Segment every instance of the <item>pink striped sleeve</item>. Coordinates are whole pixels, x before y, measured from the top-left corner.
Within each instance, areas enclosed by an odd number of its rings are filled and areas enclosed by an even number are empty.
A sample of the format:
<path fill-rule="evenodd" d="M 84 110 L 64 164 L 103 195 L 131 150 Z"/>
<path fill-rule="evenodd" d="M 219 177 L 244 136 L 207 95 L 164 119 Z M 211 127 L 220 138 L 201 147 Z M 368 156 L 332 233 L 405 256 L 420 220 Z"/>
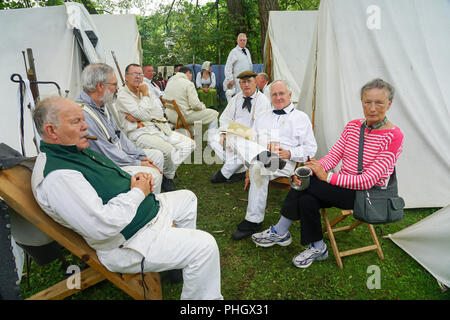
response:
<path fill-rule="evenodd" d="M 364 165 L 362 175 L 348 174 L 332 174 L 330 184 L 350 189 L 361 190 L 372 188 L 375 184 L 379 185 L 388 179 L 394 168 L 402 149 L 403 139 L 403 135 L 400 129 L 396 128 L 386 135 L 386 139 L 380 142 L 385 144 L 374 160 L 370 163 Z"/>

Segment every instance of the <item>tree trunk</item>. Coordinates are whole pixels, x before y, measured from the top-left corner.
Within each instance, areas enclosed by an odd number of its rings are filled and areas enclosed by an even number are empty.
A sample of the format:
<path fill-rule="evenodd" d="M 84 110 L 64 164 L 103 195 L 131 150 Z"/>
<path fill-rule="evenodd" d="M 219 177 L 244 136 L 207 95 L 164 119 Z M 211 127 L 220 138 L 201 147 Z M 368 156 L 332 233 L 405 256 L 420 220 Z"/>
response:
<path fill-rule="evenodd" d="M 260 43 L 261 57 L 264 57 L 264 47 L 267 30 L 268 26 L 269 16 L 269 11 L 278 11 L 279 9 L 279 4 L 278 0 L 258 0 L 259 17 L 260 23 L 260 36 L 261 34 Z"/>
<path fill-rule="evenodd" d="M 235 21 L 235 34 L 236 36 L 240 33 L 242 32 L 247 34 L 248 32 L 247 27 L 245 21 L 245 9 L 241 0 L 228 0 L 226 1 L 228 10 L 233 21 Z"/>

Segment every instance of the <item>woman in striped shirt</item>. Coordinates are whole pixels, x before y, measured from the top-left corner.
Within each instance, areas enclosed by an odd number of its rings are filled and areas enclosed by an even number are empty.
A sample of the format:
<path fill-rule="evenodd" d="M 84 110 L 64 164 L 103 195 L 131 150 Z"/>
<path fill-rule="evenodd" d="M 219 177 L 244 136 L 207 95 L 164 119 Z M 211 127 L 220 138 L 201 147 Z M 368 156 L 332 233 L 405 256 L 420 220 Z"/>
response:
<path fill-rule="evenodd" d="M 353 209 L 356 190 L 363 190 L 371 188 L 375 185 L 386 187 L 402 149 L 403 137 L 402 131 L 386 118 L 386 112 L 390 109 L 395 89 L 388 83 L 380 79 L 375 79 L 363 86 L 361 90 L 361 99 L 365 118 L 350 121 L 345 127 L 338 141 L 331 149 L 328 154 L 319 160 L 313 159 L 305 163 L 313 172 L 309 187 L 301 192 L 291 188 L 282 206 L 281 217 L 278 223 L 267 230 L 252 235 L 252 239 L 258 246 L 269 247 L 275 244 L 286 246 L 290 244 L 292 239 L 288 230 L 293 221 L 300 219 L 301 243 L 309 247 L 294 257 L 293 264 L 300 268 L 307 268 L 316 260 L 325 260 L 328 256 L 328 251 L 323 239 L 321 220 L 319 212 L 319 208 L 337 207 L 343 209 Z M 358 175 L 358 154 L 360 129 L 364 122 L 364 131 L 363 173 Z M 342 165 L 339 173 L 330 172 L 342 161 Z M 300 180 L 294 176 L 294 183 L 301 184 Z"/>

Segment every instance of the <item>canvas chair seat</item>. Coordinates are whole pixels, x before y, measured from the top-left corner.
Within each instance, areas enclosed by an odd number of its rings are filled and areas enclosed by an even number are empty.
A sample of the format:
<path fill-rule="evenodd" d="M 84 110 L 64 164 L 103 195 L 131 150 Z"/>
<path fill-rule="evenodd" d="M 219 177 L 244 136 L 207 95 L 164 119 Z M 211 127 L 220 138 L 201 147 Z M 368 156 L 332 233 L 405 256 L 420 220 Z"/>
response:
<path fill-rule="evenodd" d="M 0 195 L 7 204 L 11 208 L 72 253 L 86 263 L 90 267 L 81 272 L 81 284 L 80 289 L 68 289 L 65 280 L 58 283 L 53 286 L 38 293 L 29 298 L 42 300 L 57 299 L 62 299 L 91 286 L 106 279 L 110 281 L 134 299 L 162 299 L 162 294 L 160 278 L 159 274 L 151 272 L 144 274 L 144 280 L 147 286 L 142 286 L 142 274 L 124 274 L 111 272 L 104 267 L 99 260 L 95 252 L 85 241 L 82 237 L 73 231 L 60 225 L 48 216 L 39 206 L 32 193 L 31 186 L 31 170 L 21 165 L 17 165 L 5 170 L 0 170 Z"/>

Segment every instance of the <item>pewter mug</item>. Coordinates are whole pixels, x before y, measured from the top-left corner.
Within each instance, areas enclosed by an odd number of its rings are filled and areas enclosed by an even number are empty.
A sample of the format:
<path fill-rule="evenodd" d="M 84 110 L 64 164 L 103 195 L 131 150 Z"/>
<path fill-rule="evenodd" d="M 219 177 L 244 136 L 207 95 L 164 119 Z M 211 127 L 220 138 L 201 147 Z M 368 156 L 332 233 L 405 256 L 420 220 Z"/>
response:
<path fill-rule="evenodd" d="M 310 181 L 310 177 L 312 173 L 312 171 L 309 167 L 303 166 L 299 166 L 301 167 L 296 168 L 289 178 L 289 181 L 292 188 L 298 191 L 306 190 L 309 186 Z M 301 185 L 294 184 L 293 177 L 296 176 L 300 179 L 301 183 Z"/>

